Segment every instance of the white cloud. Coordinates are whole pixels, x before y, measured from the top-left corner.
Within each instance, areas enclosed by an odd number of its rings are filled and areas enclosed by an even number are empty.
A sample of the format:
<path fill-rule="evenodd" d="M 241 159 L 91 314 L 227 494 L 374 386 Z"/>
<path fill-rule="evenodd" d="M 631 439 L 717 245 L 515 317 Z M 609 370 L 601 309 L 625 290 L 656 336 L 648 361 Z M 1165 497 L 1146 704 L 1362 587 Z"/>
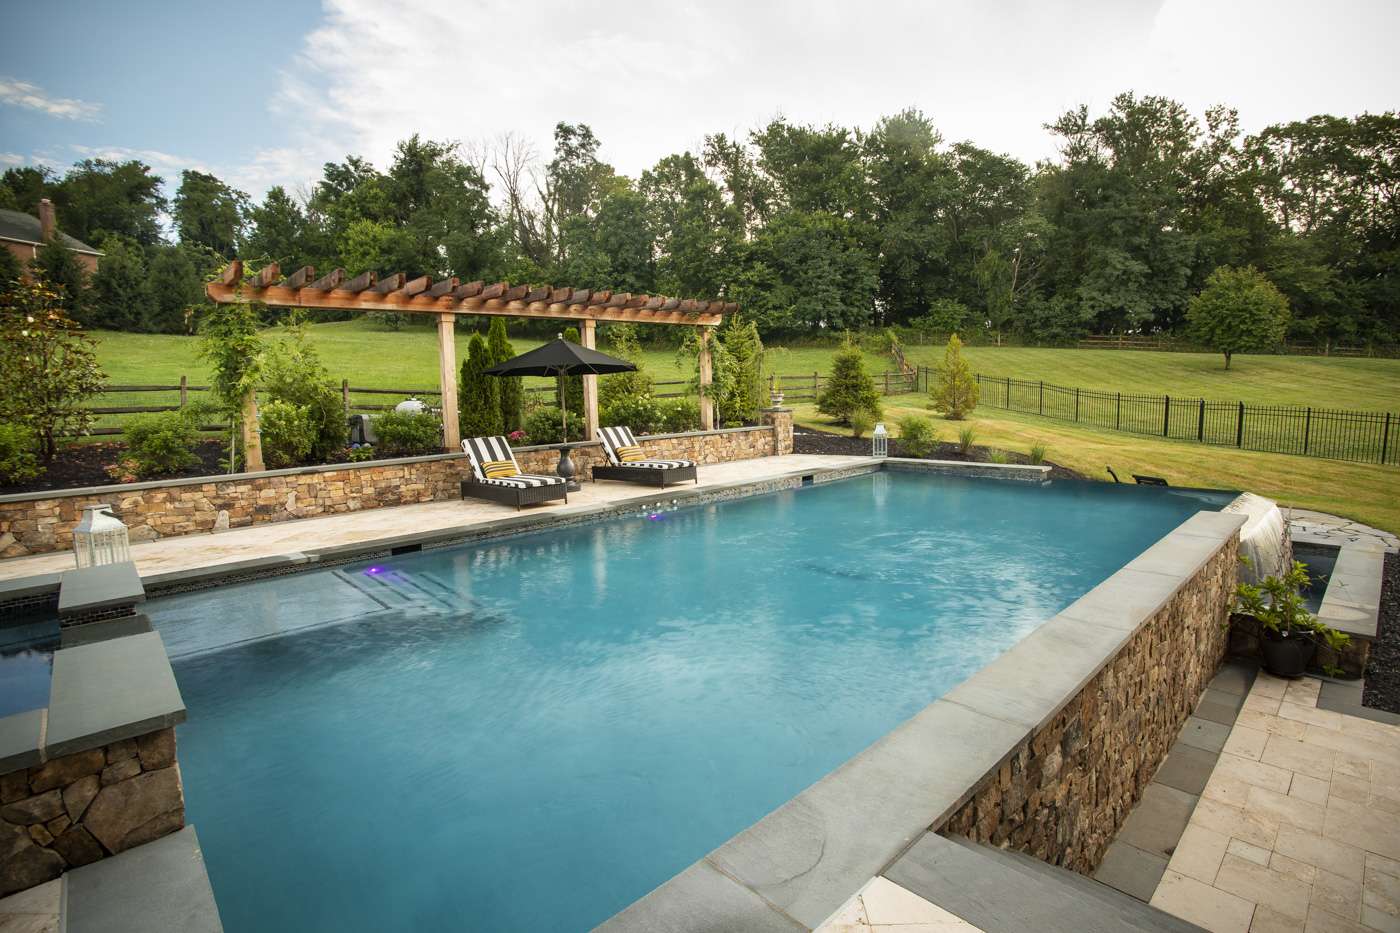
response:
<path fill-rule="evenodd" d="M 4 152 L 0 152 L 0 166 L 12 167 L 24 165 L 31 160 L 17 153 Z"/>
<path fill-rule="evenodd" d="M 1383 43 L 1396 32 L 1397 5 L 1369 0 L 1341 0 L 1326 7 L 1290 0 L 1220 5 L 1216 0 L 1004 0 L 998 3 L 807 0 L 716 0 L 677 4 L 633 0 L 521 3 L 509 0 L 325 0 L 325 17 L 286 74 L 272 110 L 299 145 L 262 152 L 249 176 L 296 186 L 318 176 L 321 162 L 354 151 L 384 165 L 397 141 L 416 131 L 437 139 L 479 140 L 515 130 L 546 151 L 556 120 L 588 122 L 603 141 L 604 157 L 631 175 L 668 153 L 696 147 L 706 132 L 744 133 L 780 113 L 798 121 L 868 126 L 881 115 L 914 105 L 931 116 L 950 140 L 967 139 L 1029 160 L 1053 156 L 1053 141 L 1041 126 L 1080 102 L 1099 109 L 1125 88 L 1176 96 L 1198 113 L 1220 100 L 1240 107 L 1247 130 L 1284 117 L 1302 117 L 1321 105 L 1347 112 L 1383 108 L 1400 72 Z M 1295 94 L 1304 85 L 1326 92 Z"/>
<path fill-rule="evenodd" d="M 96 121 L 102 105 L 85 101 L 51 96 L 36 84 L 8 77 L 0 77 L 0 103 L 31 109 L 59 118 L 84 121 Z"/>

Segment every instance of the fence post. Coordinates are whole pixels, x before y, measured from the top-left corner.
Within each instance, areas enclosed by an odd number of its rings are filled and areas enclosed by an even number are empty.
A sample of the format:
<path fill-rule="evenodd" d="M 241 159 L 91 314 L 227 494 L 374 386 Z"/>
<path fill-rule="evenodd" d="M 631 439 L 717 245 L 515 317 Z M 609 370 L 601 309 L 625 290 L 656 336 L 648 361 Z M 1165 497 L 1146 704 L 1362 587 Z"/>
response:
<path fill-rule="evenodd" d="M 1203 397 L 1199 404 L 1198 427 L 1198 441 L 1203 441 L 1204 424 L 1206 403 Z"/>
<path fill-rule="evenodd" d="M 1115 430 L 1119 430 L 1121 426 L 1121 391 L 1116 393 L 1115 426 Z"/>
<path fill-rule="evenodd" d="M 1242 447 L 1243 431 L 1246 408 L 1244 403 L 1241 400 L 1238 404 L 1237 431 L 1237 447 Z"/>
<path fill-rule="evenodd" d="M 1310 428 L 1312 409 L 1309 405 L 1306 411 L 1305 420 L 1305 429 L 1303 451 L 1304 456 L 1308 454 L 1310 439 Z"/>
<path fill-rule="evenodd" d="M 1380 464 L 1385 465 L 1387 458 L 1389 437 L 1391 421 L 1391 412 L 1386 412 L 1384 424 Z"/>
<path fill-rule="evenodd" d="M 188 380 L 186 375 L 181 375 L 180 379 L 179 396 L 179 406 L 182 410 L 187 405 L 188 399 Z"/>
<path fill-rule="evenodd" d="M 1170 398 L 1168 395 L 1164 395 L 1164 420 L 1163 437 L 1169 437 L 1170 402 Z"/>
<path fill-rule="evenodd" d="M 1039 383 L 1039 414 L 1044 415 L 1044 383 L 1042 379 Z"/>
<path fill-rule="evenodd" d="M 1074 421 L 1077 423 L 1079 419 L 1080 405 L 1080 389 L 1076 386 L 1074 400 L 1075 400 L 1074 415 Z"/>
<path fill-rule="evenodd" d="M 812 375 L 812 396 L 814 400 L 820 391 L 819 378 L 819 372 L 814 371 Z"/>
<path fill-rule="evenodd" d="M 348 419 L 350 412 L 350 396 L 349 392 L 348 379 L 342 379 L 341 391 L 344 414 Z"/>
<path fill-rule="evenodd" d="M 885 370 L 883 373 L 884 385 L 884 395 L 888 396 L 891 394 L 890 391 L 889 370 Z"/>

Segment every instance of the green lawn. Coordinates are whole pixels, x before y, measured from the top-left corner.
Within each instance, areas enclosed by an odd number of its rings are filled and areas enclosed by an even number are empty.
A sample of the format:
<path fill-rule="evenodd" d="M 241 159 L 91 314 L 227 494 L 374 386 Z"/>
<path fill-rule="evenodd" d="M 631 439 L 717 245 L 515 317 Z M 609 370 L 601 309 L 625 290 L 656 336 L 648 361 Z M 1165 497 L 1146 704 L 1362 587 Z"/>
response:
<path fill-rule="evenodd" d="M 970 420 L 977 432 L 976 444 L 1025 453 L 1037 442 L 1048 447 L 1047 459 L 1095 479 L 1111 481 L 1105 468 L 1111 465 L 1121 478 L 1129 481 L 1132 473 L 1164 476 L 1174 485 L 1250 491 L 1294 507 L 1315 509 L 1349 517 L 1400 535 L 1400 469 L 1297 456 L 1268 454 L 1106 431 L 1010 412 L 979 408 Z M 933 416 L 944 441 L 955 441 L 963 423 L 949 422 L 932 414 L 922 396 L 908 395 L 886 398 L 884 417 L 889 423 L 906 414 Z M 797 422 L 825 430 L 837 430 L 809 404 L 796 406 Z"/>
<path fill-rule="evenodd" d="M 1400 411 L 1400 360 L 1306 357 L 1238 356 L 1227 372 L 1219 355 L 1138 351 L 969 347 L 965 352 L 974 369 L 984 374 L 1105 390 L 1273 404 Z M 420 326 L 391 332 L 369 319 L 311 326 L 311 333 L 332 376 L 358 386 L 427 389 L 437 386 L 436 333 Z M 206 370 L 197 358 L 197 338 L 98 332 L 101 362 L 114 384 L 176 383 L 183 373 L 196 385 L 206 380 Z M 770 369 L 781 374 L 804 375 L 829 371 L 832 348 L 771 348 Z M 671 351 L 655 350 L 646 352 L 646 368 L 659 380 L 684 378 Z M 906 350 L 911 362 L 932 366 L 942 357 L 942 347 L 920 346 Z M 888 356 L 866 354 L 867 369 L 874 374 L 894 367 Z M 469 334 L 458 333 L 458 358 L 464 355 Z M 523 352 L 539 341 L 517 338 L 513 343 Z M 795 391 L 801 384 L 793 379 L 788 387 Z"/>

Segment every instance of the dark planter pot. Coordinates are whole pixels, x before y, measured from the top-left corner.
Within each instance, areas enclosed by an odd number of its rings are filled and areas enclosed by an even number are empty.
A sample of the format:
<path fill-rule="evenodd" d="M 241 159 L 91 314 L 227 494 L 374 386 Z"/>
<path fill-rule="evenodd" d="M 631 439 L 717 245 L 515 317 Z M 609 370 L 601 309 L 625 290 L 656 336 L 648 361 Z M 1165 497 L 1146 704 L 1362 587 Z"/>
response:
<path fill-rule="evenodd" d="M 1262 633 L 1262 650 L 1266 669 L 1272 674 L 1282 677 L 1295 678 L 1302 675 L 1311 661 L 1316 650 L 1316 644 L 1310 633 L 1294 631 L 1286 635 L 1265 628 Z"/>

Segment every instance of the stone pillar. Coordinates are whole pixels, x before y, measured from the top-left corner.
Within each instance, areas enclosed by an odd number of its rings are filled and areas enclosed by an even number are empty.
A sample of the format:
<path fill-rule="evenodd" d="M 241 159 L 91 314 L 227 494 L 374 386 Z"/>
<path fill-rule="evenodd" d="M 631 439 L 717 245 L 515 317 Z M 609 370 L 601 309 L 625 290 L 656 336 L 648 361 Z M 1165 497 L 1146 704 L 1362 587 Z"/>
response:
<path fill-rule="evenodd" d="M 793 437 L 793 429 L 794 425 L 792 408 L 772 407 L 760 411 L 760 424 L 772 426 L 774 430 L 774 454 L 779 456 L 793 453 L 794 448 Z"/>
<path fill-rule="evenodd" d="M 455 358 L 455 313 L 444 312 L 438 315 L 438 333 L 440 368 L 441 407 L 443 423 L 443 444 L 445 451 L 459 452 L 461 442 L 459 421 L 457 391 L 457 372 Z"/>
<path fill-rule="evenodd" d="M 586 440 L 596 440 L 598 427 L 598 376 L 585 374 L 582 378 L 583 402 L 585 427 L 584 436 Z M 585 319 L 581 322 L 581 346 L 591 349 L 596 349 L 596 320 Z"/>
<path fill-rule="evenodd" d="M 709 431 L 715 429 L 715 412 L 713 400 L 710 396 L 710 387 L 712 383 L 713 373 L 710 343 L 711 336 L 710 328 L 701 325 L 698 329 L 699 339 L 699 398 L 701 430 Z"/>

